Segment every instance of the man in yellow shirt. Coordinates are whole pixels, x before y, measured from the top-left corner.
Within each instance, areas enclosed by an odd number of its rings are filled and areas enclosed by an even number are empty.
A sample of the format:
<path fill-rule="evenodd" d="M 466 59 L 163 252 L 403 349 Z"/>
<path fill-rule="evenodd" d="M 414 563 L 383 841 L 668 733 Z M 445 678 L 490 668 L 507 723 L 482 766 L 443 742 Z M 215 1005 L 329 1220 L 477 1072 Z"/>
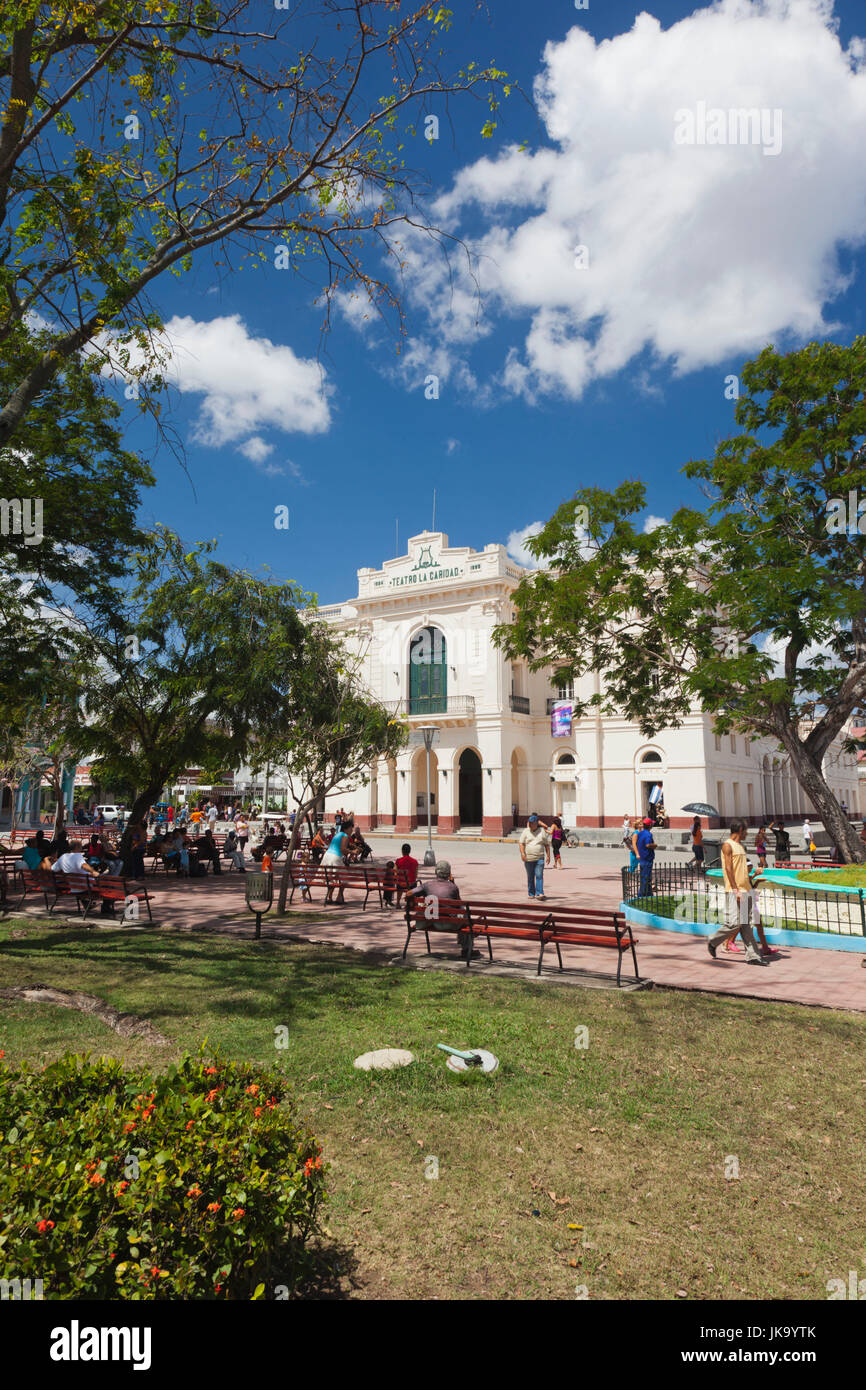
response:
<path fill-rule="evenodd" d="M 715 959 L 717 949 L 722 943 L 733 939 L 740 931 L 744 942 L 746 963 L 767 966 L 770 962 L 757 951 L 751 925 L 754 889 L 760 878 L 752 879 L 749 874 L 744 842 L 747 832 L 746 823 L 742 820 L 736 820 L 732 822 L 730 838 L 723 844 L 721 853 L 725 895 L 725 924 L 710 937 L 707 944 L 710 955 Z"/>

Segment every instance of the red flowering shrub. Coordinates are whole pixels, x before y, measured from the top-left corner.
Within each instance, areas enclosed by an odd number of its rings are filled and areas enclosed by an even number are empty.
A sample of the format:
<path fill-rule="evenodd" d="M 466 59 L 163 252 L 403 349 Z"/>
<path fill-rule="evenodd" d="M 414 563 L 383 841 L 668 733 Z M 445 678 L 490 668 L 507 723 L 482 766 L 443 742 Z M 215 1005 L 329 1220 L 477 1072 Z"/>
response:
<path fill-rule="evenodd" d="M 252 1298 L 277 1283 L 292 1288 L 302 1266 L 299 1256 L 304 1240 L 317 1229 L 317 1215 L 324 1196 L 324 1171 L 318 1142 L 294 1119 L 282 1074 L 212 1057 L 184 1060 L 159 1077 L 145 1070 L 125 1071 L 118 1061 L 67 1055 L 43 1070 L 15 1069 L 0 1061 L 0 1278 L 42 1278 L 46 1299 L 114 1299 Z"/>

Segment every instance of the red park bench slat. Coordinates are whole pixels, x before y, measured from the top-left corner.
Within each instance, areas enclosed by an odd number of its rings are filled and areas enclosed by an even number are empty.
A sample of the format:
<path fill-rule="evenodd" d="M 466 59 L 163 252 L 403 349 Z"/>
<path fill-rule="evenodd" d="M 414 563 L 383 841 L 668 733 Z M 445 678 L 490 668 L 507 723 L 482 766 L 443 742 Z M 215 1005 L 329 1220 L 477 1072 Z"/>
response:
<path fill-rule="evenodd" d="M 289 879 L 291 886 L 290 905 L 296 890 L 308 890 L 317 885 L 323 885 L 326 890 L 324 901 L 338 906 L 345 904 L 344 890 L 348 888 L 363 890 L 365 894 L 363 906 L 364 911 L 372 892 L 378 896 L 380 910 L 385 906 L 383 893 L 387 890 L 404 892 L 409 885 L 403 871 L 395 869 L 389 876 L 384 866 L 363 864 L 344 866 L 309 862 L 303 862 L 296 856 L 289 865 Z M 340 894 L 335 900 L 333 895 L 335 890 Z"/>
<path fill-rule="evenodd" d="M 59 901 L 67 897 L 75 898 L 77 912 L 83 911 L 85 919 L 96 903 L 109 902 L 113 916 L 115 902 L 125 902 L 130 897 L 146 904 L 149 920 L 152 921 L 151 900 L 146 888 L 133 886 L 124 877 L 108 875 L 93 876 L 83 872 L 68 874 L 43 870 L 32 871 L 25 869 L 20 871 L 22 893 L 17 905 L 19 909 L 29 892 L 42 894 L 47 909 L 51 914 Z M 49 894 L 53 894 L 55 900 L 49 904 Z"/>
<path fill-rule="evenodd" d="M 562 944 L 600 947 L 617 950 L 617 985 L 621 985 L 622 954 L 631 951 L 636 980 L 640 980 L 635 951 L 636 942 L 630 925 L 619 912 L 603 909 L 580 908 L 546 902 L 542 905 L 473 899 L 467 900 L 435 899 L 438 917 L 426 916 L 426 900 L 423 891 L 406 898 L 407 938 L 403 953 L 404 959 L 414 932 L 422 929 L 430 953 L 429 930 L 450 932 L 468 939 L 467 968 L 470 964 L 474 937 L 487 940 L 489 959 L 493 959 L 491 937 L 532 941 L 539 945 L 537 975 L 541 974 L 545 948 L 551 944 L 556 948 L 560 971 L 564 968 L 560 950 Z"/>

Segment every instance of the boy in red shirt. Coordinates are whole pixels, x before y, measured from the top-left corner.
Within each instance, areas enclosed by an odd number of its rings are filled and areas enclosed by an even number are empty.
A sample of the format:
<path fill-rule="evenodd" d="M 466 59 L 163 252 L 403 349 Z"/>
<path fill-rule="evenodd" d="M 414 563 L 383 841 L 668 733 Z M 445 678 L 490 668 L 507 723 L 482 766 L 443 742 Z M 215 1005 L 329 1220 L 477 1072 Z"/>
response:
<path fill-rule="evenodd" d="M 397 878 L 396 901 L 399 908 L 401 893 L 412 891 L 417 884 L 418 862 L 411 854 L 411 845 L 405 842 L 401 848 L 401 857 L 396 862 Z"/>

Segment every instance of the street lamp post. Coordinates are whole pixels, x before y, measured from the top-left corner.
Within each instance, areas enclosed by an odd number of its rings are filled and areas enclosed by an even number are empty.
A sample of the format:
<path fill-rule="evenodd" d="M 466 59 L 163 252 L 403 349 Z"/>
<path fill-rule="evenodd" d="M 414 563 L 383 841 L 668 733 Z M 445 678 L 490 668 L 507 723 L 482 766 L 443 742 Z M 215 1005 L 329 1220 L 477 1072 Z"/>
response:
<path fill-rule="evenodd" d="M 434 866 L 436 861 L 432 845 L 431 796 L 430 786 L 431 782 L 431 771 L 430 756 L 432 747 L 439 730 L 434 726 L 423 726 L 418 729 L 418 733 L 423 737 L 426 754 L 427 788 L 427 813 L 428 845 L 424 855 L 424 866 Z"/>

